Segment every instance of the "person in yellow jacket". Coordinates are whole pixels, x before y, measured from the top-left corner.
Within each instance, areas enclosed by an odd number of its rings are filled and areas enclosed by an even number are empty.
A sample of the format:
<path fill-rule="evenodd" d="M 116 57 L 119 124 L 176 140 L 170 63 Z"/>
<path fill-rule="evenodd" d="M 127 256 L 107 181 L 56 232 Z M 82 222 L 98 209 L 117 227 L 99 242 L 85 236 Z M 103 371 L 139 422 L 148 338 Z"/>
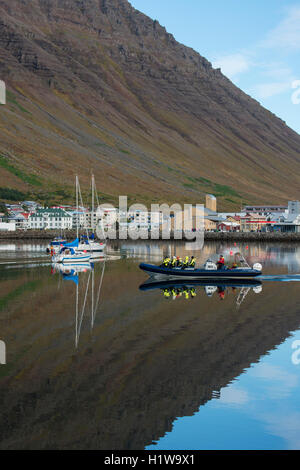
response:
<path fill-rule="evenodd" d="M 163 262 L 162 266 L 167 268 L 168 267 L 169 267 L 171 260 L 169 257 L 165 257 L 163 261 Z"/>
<path fill-rule="evenodd" d="M 169 299 L 171 297 L 171 293 L 169 289 L 164 289 L 163 292 L 164 298 Z"/>
<path fill-rule="evenodd" d="M 189 300 L 189 290 L 185 288 L 183 291 L 184 298 L 187 300 Z"/>
<path fill-rule="evenodd" d="M 186 256 L 183 263 L 183 268 L 187 268 L 189 265 L 189 258 L 190 257 Z"/>
<path fill-rule="evenodd" d="M 193 256 L 192 255 L 191 260 L 189 264 L 190 267 L 195 268 L 196 260 L 197 259 Z"/>
<path fill-rule="evenodd" d="M 195 288 L 191 288 L 190 291 L 191 297 L 192 299 L 196 297 L 197 293 L 196 295 L 196 291 Z"/>

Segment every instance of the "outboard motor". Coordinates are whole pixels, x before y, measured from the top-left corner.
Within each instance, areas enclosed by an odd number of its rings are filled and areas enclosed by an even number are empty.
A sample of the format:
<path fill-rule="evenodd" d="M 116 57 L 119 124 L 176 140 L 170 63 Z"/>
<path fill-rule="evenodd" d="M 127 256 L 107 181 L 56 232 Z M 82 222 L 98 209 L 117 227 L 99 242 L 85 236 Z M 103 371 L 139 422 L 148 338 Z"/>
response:
<path fill-rule="evenodd" d="M 207 270 L 217 270 L 217 265 L 210 260 L 207 260 L 204 266 L 204 269 Z"/>
<path fill-rule="evenodd" d="M 205 290 L 206 294 L 208 297 L 212 297 L 213 294 L 217 291 L 217 287 L 215 286 L 205 286 Z"/>
<path fill-rule="evenodd" d="M 258 286 L 253 287 L 253 292 L 256 294 L 260 294 L 262 291 L 262 286 L 260 285 Z"/>
<path fill-rule="evenodd" d="M 262 265 L 260 263 L 256 263 L 253 265 L 253 269 L 261 272 L 262 270 Z"/>

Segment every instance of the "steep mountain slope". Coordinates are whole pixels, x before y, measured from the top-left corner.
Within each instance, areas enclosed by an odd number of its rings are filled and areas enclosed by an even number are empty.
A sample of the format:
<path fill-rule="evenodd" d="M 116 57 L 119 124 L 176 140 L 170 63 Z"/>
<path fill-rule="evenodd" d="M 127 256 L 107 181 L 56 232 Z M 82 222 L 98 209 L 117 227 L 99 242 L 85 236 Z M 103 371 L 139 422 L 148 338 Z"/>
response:
<path fill-rule="evenodd" d="M 289 198 L 300 198 L 300 136 L 290 129 L 279 119 L 237 88 L 205 59 L 191 49 L 180 44 L 157 22 L 137 11 L 125 0 L 33 0 L 27 3 L 20 0 L 2 0 L 0 6 L 0 77 L 8 86 L 7 105 L 0 108 L 0 187 L 10 187 L 58 198 L 63 187 L 67 193 L 72 187 L 75 173 L 79 174 L 83 185 L 88 185 L 91 169 L 95 174 L 98 187 L 108 201 L 118 194 L 126 194 L 133 200 L 148 202 L 155 201 L 202 202 L 204 192 L 212 192 L 220 198 L 222 207 L 238 207 L 241 202 L 284 202 Z"/>

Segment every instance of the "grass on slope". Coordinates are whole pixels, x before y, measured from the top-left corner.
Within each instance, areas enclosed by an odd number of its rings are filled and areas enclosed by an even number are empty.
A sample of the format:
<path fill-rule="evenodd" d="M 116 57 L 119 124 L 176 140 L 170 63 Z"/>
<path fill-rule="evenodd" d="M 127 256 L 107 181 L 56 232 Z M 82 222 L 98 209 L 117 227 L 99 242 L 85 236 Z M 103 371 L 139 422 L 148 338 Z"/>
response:
<path fill-rule="evenodd" d="M 17 168 L 8 161 L 8 159 L 1 155 L 0 156 L 0 166 L 8 171 L 24 182 L 29 184 L 33 186 L 42 186 L 42 182 L 40 180 L 37 176 L 31 174 L 27 174 L 21 170 Z"/>

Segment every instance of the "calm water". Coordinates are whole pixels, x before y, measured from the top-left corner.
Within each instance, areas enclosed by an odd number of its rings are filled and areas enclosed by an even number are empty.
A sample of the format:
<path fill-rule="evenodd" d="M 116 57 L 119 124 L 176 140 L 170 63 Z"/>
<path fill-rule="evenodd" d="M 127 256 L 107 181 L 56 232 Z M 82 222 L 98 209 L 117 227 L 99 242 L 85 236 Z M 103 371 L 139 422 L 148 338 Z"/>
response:
<path fill-rule="evenodd" d="M 155 286 L 145 283 L 147 277 L 137 266 L 142 261 L 159 262 L 165 254 L 185 255 L 185 244 L 150 243 L 110 243 L 107 259 L 99 259 L 92 270 L 85 266 L 78 272 L 51 266 L 43 244 L 0 244 L 0 376 L 0 449 L 101 449 L 110 450 L 133 449 L 300 449 L 300 247 L 285 245 L 254 245 L 234 247 L 229 245 L 208 244 L 196 255 L 199 262 L 222 252 L 230 259 L 230 252 L 240 249 L 251 263 L 262 262 L 264 269 L 263 280 L 252 285 Z"/>

